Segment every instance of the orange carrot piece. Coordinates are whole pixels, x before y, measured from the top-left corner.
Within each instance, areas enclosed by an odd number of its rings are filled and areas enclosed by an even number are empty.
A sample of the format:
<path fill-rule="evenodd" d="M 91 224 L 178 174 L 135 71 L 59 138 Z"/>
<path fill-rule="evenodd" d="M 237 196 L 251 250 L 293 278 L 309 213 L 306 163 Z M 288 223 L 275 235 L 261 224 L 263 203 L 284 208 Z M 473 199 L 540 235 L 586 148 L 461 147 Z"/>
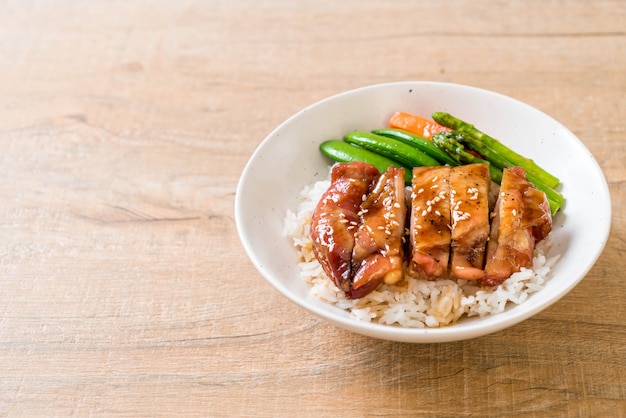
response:
<path fill-rule="evenodd" d="M 389 127 L 395 129 L 401 129 L 429 139 L 431 139 L 433 134 L 444 131 L 450 131 L 450 129 L 441 125 L 434 121 L 415 115 L 404 112 L 397 112 L 389 119 Z"/>

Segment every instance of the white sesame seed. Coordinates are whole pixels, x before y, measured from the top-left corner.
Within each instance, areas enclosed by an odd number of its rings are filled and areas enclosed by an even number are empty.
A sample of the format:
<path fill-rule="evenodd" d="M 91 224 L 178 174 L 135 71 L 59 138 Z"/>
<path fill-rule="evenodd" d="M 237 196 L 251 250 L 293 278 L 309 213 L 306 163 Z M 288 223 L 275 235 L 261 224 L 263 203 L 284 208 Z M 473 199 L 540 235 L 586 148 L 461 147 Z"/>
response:
<path fill-rule="evenodd" d="M 471 214 L 467 212 L 457 211 L 459 210 L 455 210 L 452 212 L 453 226 L 454 227 L 458 221 L 468 220 L 471 216 Z"/>

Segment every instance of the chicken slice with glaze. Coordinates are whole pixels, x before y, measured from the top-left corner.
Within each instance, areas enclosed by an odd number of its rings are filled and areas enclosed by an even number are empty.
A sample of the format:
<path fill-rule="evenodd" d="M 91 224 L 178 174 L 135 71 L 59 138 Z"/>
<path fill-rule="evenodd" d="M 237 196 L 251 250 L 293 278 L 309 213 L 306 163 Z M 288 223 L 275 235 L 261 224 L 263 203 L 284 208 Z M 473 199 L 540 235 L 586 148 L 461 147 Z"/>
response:
<path fill-rule="evenodd" d="M 410 228 L 409 237 L 411 256 L 407 268 L 407 273 L 412 277 L 421 279 L 434 280 L 447 277 L 451 241 L 450 224 L 450 202 L 449 198 L 450 186 L 449 180 L 451 167 L 447 166 L 435 166 L 433 167 L 414 167 L 413 172 L 411 199 Z"/>
<path fill-rule="evenodd" d="M 403 240 L 407 211 L 405 196 L 405 190 L 404 169 L 390 166 L 379 178 L 374 187 L 364 200 L 361 206 L 361 222 L 356 233 L 354 249 L 352 255 L 352 263 L 354 274 L 352 285 L 345 293 L 350 298 L 359 298 L 371 292 L 381 283 L 395 284 L 404 279 Z"/>
<path fill-rule="evenodd" d="M 352 254 L 354 247 L 355 232 L 360 222 L 360 211 L 364 196 L 368 194 L 380 174 L 374 166 L 360 162 L 345 163 L 335 164 L 331 171 L 331 183 L 328 189 L 323 195 L 313 213 L 310 229 L 314 254 L 325 272 L 339 288 L 346 292 L 351 290 L 353 274 L 352 267 Z"/>
<path fill-rule="evenodd" d="M 452 168 L 450 174 L 451 245 L 450 273 L 452 277 L 464 280 L 477 280 L 484 278 L 484 264 L 486 247 L 490 232 L 489 215 L 489 189 L 491 181 L 487 164 L 470 164 Z"/>
<path fill-rule="evenodd" d="M 526 174 L 523 168 L 517 167 L 504 169 L 499 196 L 493 216 L 490 238 L 487 248 L 487 258 L 485 268 L 485 277 L 480 281 L 480 285 L 489 286 L 498 285 L 523 267 L 532 267 L 532 258 L 536 242 L 540 241 L 548 235 L 552 228 L 552 219 L 548 201 L 544 193 L 534 187 L 526 178 Z"/>

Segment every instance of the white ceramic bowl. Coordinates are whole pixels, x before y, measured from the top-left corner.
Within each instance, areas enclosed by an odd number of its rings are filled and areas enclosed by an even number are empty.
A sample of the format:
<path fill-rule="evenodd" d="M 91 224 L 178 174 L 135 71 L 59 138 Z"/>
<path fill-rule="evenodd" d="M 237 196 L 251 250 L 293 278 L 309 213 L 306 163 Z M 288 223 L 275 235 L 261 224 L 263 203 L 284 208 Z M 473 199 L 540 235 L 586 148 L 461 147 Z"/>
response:
<path fill-rule="evenodd" d="M 436 82 L 409 81 L 368 86 L 329 97 L 302 110 L 285 121 L 266 137 L 251 157 L 243 172 L 237 189 L 235 213 L 238 231 L 244 247 L 252 262 L 265 279 L 287 298 L 314 314 L 350 331 L 381 339 L 420 343 L 443 342 L 472 338 L 495 332 L 521 322 L 556 302 L 573 288 L 588 272 L 602 252 L 609 234 L 611 219 L 610 195 L 604 175 L 591 154 L 577 137 L 561 124 L 535 108 L 506 96 L 474 87 Z M 483 318 L 466 318 L 453 325 L 439 328 L 414 329 L 371 323 L 357 319 L 341 309 L 321 301 L 310 295 L 308 287 L 299 276 L 295 249 L 287 238 L 281 235 L 287 209 L 295 210 L 299 193 L 305 185 L 327 178 L 330 162 L 319 152 L 318 145 L 326 139 L 339 139 L 351 130 L 369 130 L 386 127 L 390 116 L 398 110 L 426 116 L 435 111 L 445 111 L 469 122 L 527 156 L 560 178 L 566 203 L 554 219 L 551 255 L 558 253 L 561 257 L 552 270 L 552 277 L 544 288 L 519 305 L 511 304 L 504 312 Z"/>

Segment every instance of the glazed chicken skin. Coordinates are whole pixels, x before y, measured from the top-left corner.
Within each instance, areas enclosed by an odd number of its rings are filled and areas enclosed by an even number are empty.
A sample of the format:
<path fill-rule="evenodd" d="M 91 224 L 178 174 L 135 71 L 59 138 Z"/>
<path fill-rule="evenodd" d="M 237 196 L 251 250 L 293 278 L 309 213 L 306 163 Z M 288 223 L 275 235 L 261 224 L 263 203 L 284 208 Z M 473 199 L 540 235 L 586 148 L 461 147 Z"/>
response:
<path fill-rule="evenodd" d="M 545 238 L 552 231 L 552 219 L 549 204 L 544 193 L 536 189 L 526 178 L 526 174 L 523 168 L 519 167 L 503 169 L 503 174 L 499 196 L 494 211 L 489 242 L 487 248 L 487 253 L 484 278 L 479 281 L 482 286 L 493 286 L 501 283 L 523 267 L 528 268 L 532 267 L 532 260 L 535 243 Z"/>
<path fill-rule="evenodd" d="M 488 198 L 491 181 L 487 164 L 471 164 L 452 168 L 450 174 L 451 244 L 450 275 L 455 278 L 465 280 L 477 280 L 484 278 L 484 264 L 486 247 L 490 232 L 489 215 L 489 203 Z"/>
<path fill-rule="evenodd" d="M 380 174 L 374 166 L 360 162 L 335 164 L 331 170 L 331 183 L 328 189 L 323 195 L 313 213 L 310 228 L 310 232 L 313 244 L 313 252 L 327 275 L 341 289 L 345 292 L 351 291 L 353 274 L 352 267 L 352 254 L 354 247 L 355 233 L 360 221 L 360 214 L 363 197 L 370 191 Z"/>
<path fill-rule="evenodd" d="M 405 200 L 404 169 L 391 166 L 381 175 L 374 166 L 364 163 L 353 162 L 336 164 L 331 170 L 331 185 L 322 197 L 313 214 L 311 224 L 311 233 L 314 254 L 325 272 L 348 297 L 353 299 L 362 297 L 374 290 L 380 283 L 395 284 L 403 279 L 403 239 L 407 209 Z"/>
<path fill-rule="evenodd" d="M 450 218 L 450 185 L 449 181 L 451 166 L 426 166 L 414 168 L 412 174 L 411 204 L 409 240 L 411 255 L 407 268 L 407 274 L 415 278 L 430 280 L 435 280 L 447 277 L 451 241 Z"/>
<path fill-rule="evenodd" d="M 352 263 L 354 274 L 351 287 L 345 291 L 348 298 L 359 298 L 371 292 L 382 282 L 389 284 L 395 284 L 404 279 L 404 261 L 403 240 L 407 210 L 405 196 L 405 169 L 390 166 L 379 178 L 373 189 L 366 197 L 361 206 L 361 222 L 355 235 L 355 243 L 352 255 Z"/>

